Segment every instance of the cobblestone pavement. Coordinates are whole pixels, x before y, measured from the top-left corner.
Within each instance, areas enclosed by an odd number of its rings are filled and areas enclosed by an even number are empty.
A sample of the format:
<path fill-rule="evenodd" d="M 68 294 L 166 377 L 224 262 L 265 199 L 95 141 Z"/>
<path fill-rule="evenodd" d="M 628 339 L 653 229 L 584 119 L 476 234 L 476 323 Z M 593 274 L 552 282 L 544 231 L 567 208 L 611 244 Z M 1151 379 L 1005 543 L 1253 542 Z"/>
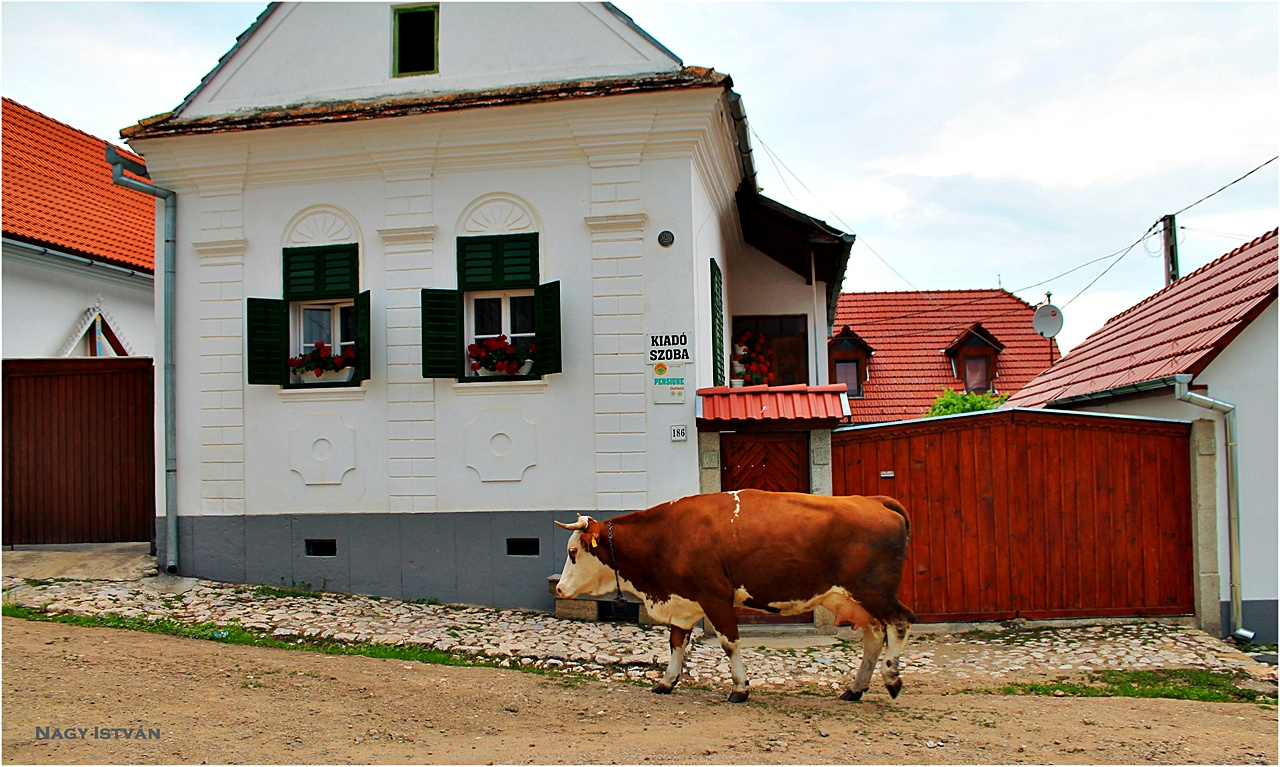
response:
<path fill-rule="evenodd" d="M 113 615 L 146 620 L 167 619 L 184 623 L 238 624 L 285 641 L 306 637 L 343 642 L 426 646 L 457 655 L 485 657 L 505 667 L 516 665 L 561 669 L 605 679 L 656 679 L 669 657 L 666 628 L 560 620 L 546 613 L 456 605 L 434 605 L 365 596 L 320 592 L 285 597 L 264 588 L 199 581 L 183 594 L 158 591 L 154 581 L 27 580 L 4 576 L 5 600 L 56 614 Z M 1275 679 L 1275 668 L 1263 668 L 1227 644 L 1188 626 L 1153 621 L 1068 628 L 940 634 L 916 633 L 902 658 L 904 676 L 921 675 L 978 686 L 1016 679 L 1062 676 L 1089 669 L 1144 669 L 1178 667 L 1224 670 L 1242 667 L 1263 678 Z M 756 640 L 744 636 L 744 659 L 755 688 L 842 688 L 845 676 L 857 668 L 862 652 L 858 641 L 787 650 L 751 646 Z M 728 662 L 717 642 L 697 643 L 685 668 L 688 680 L 720 683 L 729 678 Z"/>

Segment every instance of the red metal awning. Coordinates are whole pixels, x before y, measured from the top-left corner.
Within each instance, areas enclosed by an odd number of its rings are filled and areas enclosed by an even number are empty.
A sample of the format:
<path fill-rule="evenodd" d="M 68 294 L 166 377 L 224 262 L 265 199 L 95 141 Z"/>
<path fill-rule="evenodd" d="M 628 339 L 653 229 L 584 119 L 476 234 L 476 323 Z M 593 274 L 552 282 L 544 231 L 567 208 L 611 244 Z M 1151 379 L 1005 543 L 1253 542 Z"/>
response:
<path fill-rule="evenodd" d="M 783 386 L 712 387 L 698 390 L 697 414 L 699 426 L 714 426 L 738 424 L 754 424 L 793 425 L 799 428 L 818 428 L 834 425 L 849 415 L 846 384 L 815 386 L 798 384 Z"/>

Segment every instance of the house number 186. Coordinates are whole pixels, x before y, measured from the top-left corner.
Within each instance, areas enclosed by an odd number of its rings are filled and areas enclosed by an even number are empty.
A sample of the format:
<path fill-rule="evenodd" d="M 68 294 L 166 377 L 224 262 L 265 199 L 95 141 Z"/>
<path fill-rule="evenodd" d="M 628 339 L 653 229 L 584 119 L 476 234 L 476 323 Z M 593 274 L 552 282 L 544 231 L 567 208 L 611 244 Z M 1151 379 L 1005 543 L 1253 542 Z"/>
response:
<path fill-rule="evenodd" d="M 670 441 L 687 441 L 687 434 L 686 425 L 681 424 L 679 425 L 671 425 L 670 430 Z"/>

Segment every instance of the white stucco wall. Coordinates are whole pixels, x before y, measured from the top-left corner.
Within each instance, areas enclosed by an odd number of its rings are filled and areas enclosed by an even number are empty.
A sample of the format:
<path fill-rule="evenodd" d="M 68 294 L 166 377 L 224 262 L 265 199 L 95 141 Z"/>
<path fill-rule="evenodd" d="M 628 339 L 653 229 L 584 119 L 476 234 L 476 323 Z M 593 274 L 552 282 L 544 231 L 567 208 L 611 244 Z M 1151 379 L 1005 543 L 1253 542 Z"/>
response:
<path fill-rule="evenodd" d="M 815 288 L 794 272 L 751 246 L 745 246 L 730 258 L 730 275 L 726 275 L 733 298 L 727 312 L 730 316 L 749 315 L 804 315 L 806 319 L 810 360 L 809 381 L 811 385 L 827 384 L 826 282 L 816 281 L 816 313 L 815 308 Z"/>
<path fill-rule="evenodd" d="M 1277 403 L 1280 393 L 1277 389 L 1277 310 L 1274 302 L 1196 377 L 1193 383 L 1207 385 L 1209 390 L 1198 393 L 1236 405 L 1241 448 L 1239 454 L 1242 594 L 1245 600 L 1277 599 L 1278 508 L 1277 481 Z M 1103 412 L 1188 420 L 1209 419 L 1216 423 L 1219 567 L 1222 583 L 1222 600 L 1229 599 L 1227 507 L 1227 467 L 1223 418 L 1220 413 L 1178 401 L 1169 395 L 1078 409 Z"/>
<path fill-rule="evenodd" d="M 5 243 L 3 254 L 3 357 L 54 357 L 89 308 L 100 301 L 102 307 L 114 321 L 113 329 L 136 356 L 153 356 L 155 345 L 155 328 L 152 280 L 117 274 L 108 269 L 83 265 L 53 256 L 32 255 L 26 249 Z M 73 356 L 87 354 L 85 342 L 81 340 Z"/>
<path fill-rule="evenodd" d="M 240 109 L 321 100 L 352 100 L 392 94 L 420 94 L 497 88 L 512 85 L 674 70 L 680 65 L 598 3 L 441 3 L 439 14 L 439 74 L 392 78 L 393 3 L 283 3 L 264 23 L 262 27 L 218 73 L 183 113 L 184 118 L 226 113 Z"/>
<path fill-rule="evenodd" d="M 635 509 L 699 491 L 692 385 L 683 404 L 654 404 L 649 386 L 649 335 L 687 332 L 699 370 L 709 349 L 709 284 L 699 273 L 724 244 L 699 238 L 697 230 L 729 231 L 733 221 L 706 221 L 728 215 L 740 170 L 712 145 L 728 136 L 722 90 L 706 89 L 311 127 L 137 142 L 157 183 L 179 191 L 178 362 L 179 514 Z M 421 377 L 420 289 L 457 287 L 455 239 L 461 234 L 504 234 L 506 228 L 484 229 L 474 212 L 498 197 L 524 208 L 529 228 L 539 234 L 540 281 L 561 281 L 564 371 L 535 382 L 462 383 Z M 303 390 L 246 384 L 243 365 L 245 297 L 280 297 L 282 246 L 323 243 L 328 238 L 360 245 L 361 288 L 372 295 L 372 379 L 356 389 Z M 529 467 L 502 481 L 484 481 L 468 459 L 468 432 L 480 429 L 506 432 Z M 355 467 L 334 484 L 306 484 L 297 439 L 318 434 L 351 455 Z M 694 186 L 698 176 L 718 185 L 697 222 Z M 666 228 L 676 234 L 673 247 L 660 247 L 656 234 Z M 670 441 L 672 424 L 686 424 L 688 441 Z"/>

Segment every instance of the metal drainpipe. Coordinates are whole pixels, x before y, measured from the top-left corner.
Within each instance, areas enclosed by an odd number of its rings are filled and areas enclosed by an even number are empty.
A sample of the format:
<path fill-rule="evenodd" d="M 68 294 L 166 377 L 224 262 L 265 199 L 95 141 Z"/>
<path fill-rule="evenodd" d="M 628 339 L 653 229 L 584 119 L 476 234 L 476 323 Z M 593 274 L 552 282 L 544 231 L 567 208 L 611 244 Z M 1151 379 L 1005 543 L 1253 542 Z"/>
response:
<path fill-rule="evenodd" d="M 1193 378 L 1191 374 L 1179 374 L 1175 377 L 1175 396 L 1178 400 L 1223 413 L 1225 430 L 1228 468 L 1227 483 L 1230 599 L 1230 633 L 1233 634 L 1242 628 L 1242 593 L 1240 535 L 1238 496 L 1239 487 L 1237 414 L 1235 405 L 1189 391 L 1189 386 Z"/>
<path fill-rule="evenodd" d="M 118 185 L 163 199 L 165 203 L 164 218 L 164 288 L 162 318 L 164 333 L 163 343 L 164 355 L 163 373 L 166 530 L 166 558 L 165 573 L 176 574 L 178 570 L 178 548 L 176 478 L 176 421 L 174 340 L 176 259 L 175 254 L 176 230 L 176 195 L 174 191 L 138 181 L 123 175 L 125 169 L 139 176 L 148 177 L 146 167 L 117 153 L 112 145 L 106 147 L 106 159 L 112 166 L 113 182 Z"/>

